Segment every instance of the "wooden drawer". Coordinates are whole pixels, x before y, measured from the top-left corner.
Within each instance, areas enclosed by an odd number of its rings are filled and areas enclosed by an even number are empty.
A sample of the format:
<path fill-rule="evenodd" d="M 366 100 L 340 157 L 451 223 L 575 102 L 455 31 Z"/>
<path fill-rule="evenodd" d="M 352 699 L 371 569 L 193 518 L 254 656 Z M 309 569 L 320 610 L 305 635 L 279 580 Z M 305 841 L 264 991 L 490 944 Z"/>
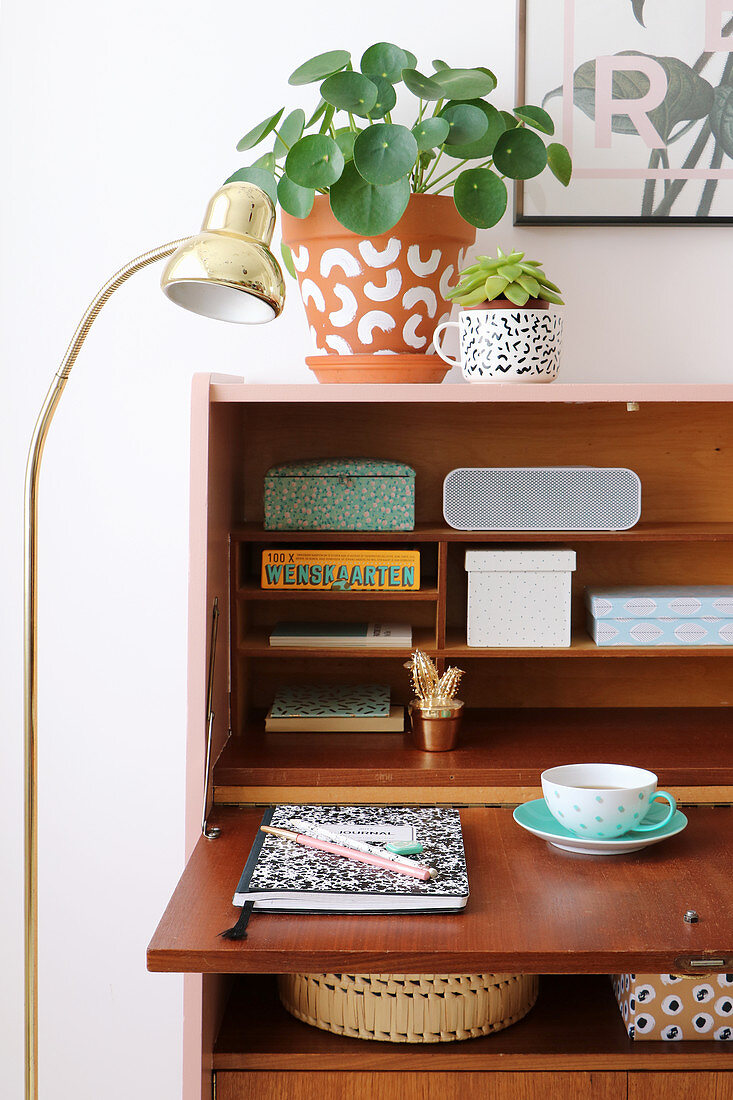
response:
<path fill-rule="evenodd" d="M 653 1073 L 631 1072 L 628 1076 L 628 1100 L 733 1100 L 733 1072 L 664 1073 L 664 1072 Z"/>
<path fill-rule="evenodd" d="M 360 1072 L 350 1073 L 328 1072 L 297 1073 L 239 1072 L 219 1072 L 216 1076 L 216 1100 L 339 1100 L 352 1095 L 367 1097 L 371 1100 L 566 1100 L 570 1097 L 591 1097 L 595 1100 L 627 1100 L 627 1075 L 622 1072 L 513 1073 L 447 1072 L 419 1073 Z M 727 1100 L 729 1093 L 715 1094 L 715 1100 Z M 699 1093 L 700 1100 L 708 1094 Z M 673 1100 L 668 1093 L 666 1100 Z M 704 1075 L 713 1077 L 726 1075 Z"/>

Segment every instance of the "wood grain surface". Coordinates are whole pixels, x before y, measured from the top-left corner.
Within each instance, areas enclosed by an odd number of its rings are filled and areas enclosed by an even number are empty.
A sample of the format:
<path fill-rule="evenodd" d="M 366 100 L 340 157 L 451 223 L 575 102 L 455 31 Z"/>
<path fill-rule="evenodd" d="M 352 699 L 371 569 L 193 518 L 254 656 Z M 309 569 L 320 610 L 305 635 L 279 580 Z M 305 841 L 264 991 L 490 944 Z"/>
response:
<path fill-rule="evenodd" d="M 320 786 L 406 786 L 539 787 L 543 769 L 588 758 L 589 751 L 632 765 L 650 768 L 658 775 L 659 785 L 733 785 L 733 708 L 540 708 L 520 710 L 466 710 L 457 749 L 443 753 L 425 753 L 413 747 L 410 734 L 340 734 L 264 733 L 264 711 L 255 714 L 241 735 L 232 737 L 217 760 L 213 773 L 215 786 L 257 785 Z"/>
<path fill-rule="evenodd" d="M 652 1074 L 642 1073 L 629 1073 L 628 1078 L 628 1100 L 733 1100 L 733 1072 L 727 1072 L 686 1074 L 661 1072 Z"/>
<path fill-rule="evenodd" d="M 239 916 L 230 902 L 262 816 L 258 808 L 220 808 L 214 818 L 223 830 L 218 841 L 199 841 L 148 948 L 148 968 L 155 971 L 234 972 L 348 971 L 352 972 L 433 973 L 499 971 L 571 973 L 607 973 L 627 971 L 673 972 L 677 957 L 733 953 L 733 911 L 730 904 L 730 853 L 733 840 L 733 808 L 695 807 L 689 811 L 690 826 L 676 838 L 624 857 L 581 856 L 559 851 L 517 827 L 508 809 L 470 808 L 462 812 L 471 897 L 464 913 L 399 916 L 316 916 L 253 914 L 247 940 L 233 943 L 218 936 Z M 701 914 L 699 924 L 685 924 L 681 918 L 689 907 Z"/>
<path fill-rule="evenodd" d="M 325 1072 L 297 1073 L 233 1073 L 221 1072 L 216 1074 L 217 1100 L 342 1100 L 346 1097 L 366 1096 L 370 1100 L 525 1100 L 568 1100 L 572 1098 L 591 1097 L 595 1100 L 626 1100 L 626 1075 L 622 1073 L 459 1073 L 369 1073 L 359 1072 L 348 1074 Z"/>

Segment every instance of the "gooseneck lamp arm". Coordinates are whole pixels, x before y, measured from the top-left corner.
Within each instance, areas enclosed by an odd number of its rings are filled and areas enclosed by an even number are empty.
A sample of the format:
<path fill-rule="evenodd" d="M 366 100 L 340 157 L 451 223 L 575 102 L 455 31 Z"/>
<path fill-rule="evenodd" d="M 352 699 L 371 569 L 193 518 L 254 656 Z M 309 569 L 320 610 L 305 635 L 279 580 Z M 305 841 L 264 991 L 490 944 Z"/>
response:
<path fill-rule="evenodd" d="M 25 939 L 25 1043 L 26 1098 L 36 1100 L 38 1087 L 38 1033 L 37 972 L 38 950 L 37 842 L 37 571 L 38 549 L 38 490 L 42 459 L 47 434 L 71 371 L 85 339 L 101 309 L 115 291 L 131 276 L 151 263 L 173 254 L 188 238 L 183 238 L 144 253 L 120 269 L 100 290 L 88 307 L 79 324 L 47 393 L 33 431 L 25 474 L 24 552 L 24 812 L 25 854 L 24 897 Z"/>
<path fill-rule="evenodd" d="M 201 233 L 158 246 L 127 263 L 101 288 L 84 313 L 46 395 L 32 435 L 25 475 L 24 518 L 24 829 L 25 1100 L 38 1100 L 38 902 L 37 787 L 37 656 L 38 492 L 42 459 L 47 434 L 72 369 L 86 337 L 101 309 L 113 294 L 133 274 L 162 258 L 171 257 L 161 280 L 162 291 L 172 300 L 192 312 L 218 319 L 247 324 L 264 323 L 277 317 L 283 309 L 285 293 L 282 273 L 269 248 L 275 221 L 275 210 L 271 199 L 258 187 L 243 182 L 224 185 L 210 200 Z"/>

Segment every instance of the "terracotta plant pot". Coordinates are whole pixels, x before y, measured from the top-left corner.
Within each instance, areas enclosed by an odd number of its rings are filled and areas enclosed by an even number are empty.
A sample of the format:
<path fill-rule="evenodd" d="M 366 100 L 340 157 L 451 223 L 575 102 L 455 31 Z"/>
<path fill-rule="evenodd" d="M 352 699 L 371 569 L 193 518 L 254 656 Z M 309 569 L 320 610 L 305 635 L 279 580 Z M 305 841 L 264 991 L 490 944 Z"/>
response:
<path fill-rule="evenodd" d="M 476 230 L 460 217 L 450 196 L 413 194 L 399 223 L 383 235 L 364 239 L 341 226 L 331 212 L 328 195 L 318 195 L 310 215 L 303 220 L 282 213 L 283 241 L 290 247 L 317 356 L 307 359 L 316 376 L 326 381 L 349 381 L 349 367 L 359 370 L 359 380 L 364 381 L 365 369 L 374 381 L 440 381 L 446 372 L 437 356 L 432 357 L 432 333 L 437 323 L 450 315 L 450 306 L 442 296 L 455 282 L 466 251 L 475 240 Z M 401 362 L 369 365 L 364 356 L 410 356 Z M 427 370 L 431 377 L 417 377 Z"/>

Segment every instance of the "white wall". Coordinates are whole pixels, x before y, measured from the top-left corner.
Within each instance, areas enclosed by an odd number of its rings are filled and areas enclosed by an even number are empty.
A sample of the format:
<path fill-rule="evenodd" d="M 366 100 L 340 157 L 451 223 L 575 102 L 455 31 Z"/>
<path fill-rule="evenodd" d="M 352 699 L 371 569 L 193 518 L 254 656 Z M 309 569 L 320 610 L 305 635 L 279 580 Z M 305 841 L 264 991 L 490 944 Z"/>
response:
<path fill-rule="evenodd" d="M 181 1073 L 181 983 L 177 977 L 146 974 L 144 949 L 182 867 L 189 385 L 193 371 L 241 372 L 250 381 L 305 381 L 305 325 L 294 293 L 282 320 L 259 331 L 217 324 L 178 311 L 159 294 L 155 269 L 139 275 L 108 304 L 83 350 L 49 438 L 42 489 L 40 723 L 41 1084 L 43 1100 L 129 1100 L 179 1096 Z M 374 39 L 390 38 L 414 50 L 425 61 L 438 54 L 457 64 L 489 64 L 500 75 L 500 106 L 513 105 L 514 0 L 492 0 L 452 16 L 443 0 L 427 0 L 419 6 L 376 0 L 366 7 L 329 0 L 310 6 L 285 0 L 268 8 L 229 0 L 132 0 L 120 5 L 80 0 L 2 0 L 1 149 L 13 153 L 0 178 L 2 230 L 2 539 L 2 765 L 0 903 L 0 1095 L 16 1098 L 22 1091 L 21 490 L 25 449 L 42 395 L 83 307 L 101 282 L 132 255 L 197 228 L 209 193 L 242 161 L 233 146 L 244 131 L 282 103 L 297 105 L 299 92 L 286 86 L 288 72 L 314 52 L 347 45 L 357 53 Z M 730 263 L 726 229 L 512 229 L 508 220 L 481 243 L 521 242 L 544 260 L 570 301 L 564 380 L 687 380 L 727 381 L 728 311 L 722 306 Z"/>

